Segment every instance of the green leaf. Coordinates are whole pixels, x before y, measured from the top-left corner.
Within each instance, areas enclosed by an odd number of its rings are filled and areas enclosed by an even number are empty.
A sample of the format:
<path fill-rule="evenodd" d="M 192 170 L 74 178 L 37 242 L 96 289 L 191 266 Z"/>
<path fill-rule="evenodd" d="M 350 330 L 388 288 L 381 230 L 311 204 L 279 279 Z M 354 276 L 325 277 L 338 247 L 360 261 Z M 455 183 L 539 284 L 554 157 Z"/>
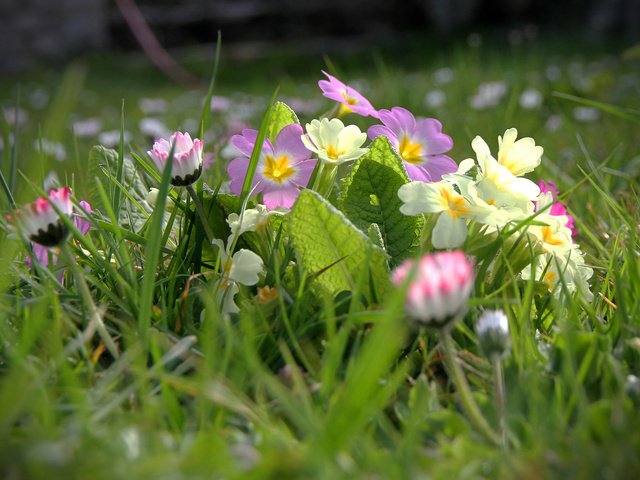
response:
<path fill-rule="evenodd" d="M 334 295 L 343 290 L 357 290 L 361 282 L 368 286 L 370 276 L 374 290 L 370 296 L 380 298 L 389 287 L 389 276 L 386 256 L 383 250 L 377 246 L 361 231 L 354 226 L 344 215 L 318 194 L 309 190 L 303 190 L 290 213 L 289 228 L 291 241 L 299 263 L 308 275 L 315 275 L 312 285 L 318 293 Z"/>
<path fill-rule="evenodd" d="M 123 194 L 125 198 L 117 212 L 119 225 L 138 232 L 147 221 L 150 215 L 155 210 L 146 202 L 146 197 L 149 190 L 149 186 L 137 169 L 136 163 L 126 156 L 122 158 L 122 182 L 118 181 L 119 157 L 118 151 L 99 145 L 91 147 L 89 155 L 89 163 L 88 168 L 89 178 L 99 178 L 105 185 L 111 185 Z M 94 185 L 90 190 L 89 201 L 95 205 L 99 204 L 102 200 Z"/>
<path fill-rule="evenodd" d="M 261 124 L 251 156 L 243 184 L 240 196 L 243 200 L 248 196 L 251 190 L 251 187 L 261 152 L 268 128 L 271 122 L 271 117 L 278 91 L 278 87 L 274 93 L 264 114 L 262 119 Z"/>
<path fill-rule="evenodd" d="M 636 110 L 589 99 L 573 95 L 560 92 L 553 92 L 553 96 L 580 104 L 596 108 L 606 113 L 634 122 L 640 122 L 640 111 Z"/>
<path fill-rule="evenodd" d="M 339 204 L 346 215 L 362 231 L 368 231 L 371 224 L 377 224 L 384 244 L 391 259 L 390 265 L 394 266 L 417 251 L 420 245 L 420 233 L 423 226 L 423 218 L 419 216 L 412 217 L 403 215 L 399 210 L 402 204 L 397 194 L 399 188 L 409 180 L 401 160 L 386 137 L 380 136 L 371 144 L 369 152 L 356 161 L 344 185 L 344 189 L 339 199 Z"/>
<path fill-rule="evenodd" d="M 273 143 L 280 132 L 285 126 L 295 123 L 299 124 L 298 118 L 294 111 L 289 106 L 282 102 L 278 101 L 274 105 L 271 112 L 270 122 L 267 128 L 266 137 Z"/>

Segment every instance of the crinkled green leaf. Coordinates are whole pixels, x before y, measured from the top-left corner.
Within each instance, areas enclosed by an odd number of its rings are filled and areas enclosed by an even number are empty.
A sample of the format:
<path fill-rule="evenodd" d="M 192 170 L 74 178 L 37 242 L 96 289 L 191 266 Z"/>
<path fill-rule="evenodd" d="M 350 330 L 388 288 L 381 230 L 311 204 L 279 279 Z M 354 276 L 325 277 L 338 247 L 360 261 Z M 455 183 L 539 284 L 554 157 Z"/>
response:
<path fill-rule="evenodd" d="M 285 126 L 295 123 L 299 123 L 298 118 L 293 110 L 283 102 L 278 101 L 274 105 L 271 112 L 271 116 L 269 124 L 267 128 L 266 137 L 273 143 L 276 137 Z"/>
<path fill-rule="evenodd" d="M 420 243 L 420 234 L 423 224 L 422 216 L 405 216 L 399 210 L 402 204 L 397 194 L 400 187 L 409 181 L 401 160 L 386 137 L 380 136 L 370 145 L 369 152 L 356 161 L 345 183 L 345 187 L 339 199 L 339 205 L 348 218 L 363 231 L 368 231 L 372 223 L 377 224 L 385 247 L 391 258 L 392 267 L 396 265 L 406 258 L 411 256 L 418 250 Z"/>
<path fill-rule="evenodd" d="M 375 298 L 381 298 L 389 286 L 389 276 L 386 256 L 383 250 L 372 242 L 367 235 L 354 226 L 345 216 L 325 199 L 316 193 L 309 190 L 303 190 L 291 211 L 289 229 L 291 241 L 298 261 L 307 274 L 314 276 L 313 286 L 318 292 L 333 295 L 345 290 L 354 290 L 360 281 L 364 280 L 365 286 L 373 284 Z"/>

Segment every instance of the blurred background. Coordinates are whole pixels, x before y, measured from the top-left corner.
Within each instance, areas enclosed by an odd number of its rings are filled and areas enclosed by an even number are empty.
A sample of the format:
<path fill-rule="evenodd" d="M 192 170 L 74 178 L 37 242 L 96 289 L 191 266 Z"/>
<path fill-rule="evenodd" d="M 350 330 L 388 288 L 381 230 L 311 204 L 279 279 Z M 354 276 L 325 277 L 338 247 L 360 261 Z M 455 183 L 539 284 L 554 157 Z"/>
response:
<path fill-rule="evenodd" d="M 163 47 L 172 48 L 198 44 L 212 44 L 217 30 L 222 30 L 226 45 L 234 45 L 236 54 L 246 56 L 261 55 L 271 48 L 283 47 L 308 53 L 328 53 L 339 50 L 406 41 L 408 35 L 427 32 L 444 39 L 479 30 L 510 30 L 514 41 L 518 41 L 518 29 L 525 27 L 524 35 L 532 35 L 532 30 L 581 31 L 586 40 L 614 36 L 638 40 L 640 33 L 640 0 L 419 0 L 333 0 L 311 1 L 283 0 L 0 0 L 0 71 L 13 72 L 35 67 L 45 62 L 60 62 L 89 51 L 137 49 L 146 32 L 141 31 L 141 18 Z"/>
<path fill-rule="evenodd" d="M 378 109 L 401 105 L 418 115 L 439 118 L 455 145 L 451 155 L 457 162 L 471 155 L 470 140 L 480 134 L 491 143 L 511 125 L 543 144 L 550 159 L 546 173 L 565 185 L 580 177 L 576 166 L 587 154 L 597 162 L 615 154 L 619 178 L 638 178 L 640 137 L 636 125 L 590 102 L 599 102 L 640 111 L 640 0 L 321 0 L 0 0 L 0 166 L 14 188 L 34 194 L 24 178 L 44 186 L 73 181 L 82 189 L 88 182 L 86 167 L 91 147 L 96 144 L 118 148 L 121 129 L 127 149 L 144 153 L 155 139 L 178 129 L 199 133 L 203 100 L 212 72 L 218 30 L 222 38 L 220 66 L 210 107 L 213 124 L 205 133 L 207 156 L 221 173 L 234 153 L 228 139 L 243 128 L 256 128 L 270 97 L 279 86 L 279 97 L 295 110 L 303 124 L 331 109 L 333 103 L 322 97 L 317 85 L 324 69 L 360 90 Z M 347 120 L 366 130 L 372 121 L 352 116 Z"/>

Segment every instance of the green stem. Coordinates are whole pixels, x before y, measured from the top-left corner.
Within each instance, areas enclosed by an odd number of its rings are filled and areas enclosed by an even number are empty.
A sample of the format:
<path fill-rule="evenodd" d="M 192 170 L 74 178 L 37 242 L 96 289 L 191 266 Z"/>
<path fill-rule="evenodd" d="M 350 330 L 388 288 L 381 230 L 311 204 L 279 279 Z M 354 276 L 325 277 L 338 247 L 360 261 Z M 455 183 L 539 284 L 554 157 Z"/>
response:
<path fill-rule="evenodd" d="M 91 295 L 90 291 L 83 274 L 67 244 L 64 244 L 61 250 L 67 262 L 73 273 L 80 294 L 89 314 L 89 332 L 93 325 L 112 356 L 117 359 L 119 355 L 117 346 L 108 332 L 100 314 L 97 309 Z"/>
<path fill-rule="evenodd" d="M 316 191 L 321 195 L 326 198 L 328 198 L 334 185 L 337 174 L 338 165 L 332 164 L 324 163 L 320 172 L 316 183 L 317 185 Z"/>
<path fill-rule="evenodd" d="M 210 245 L 212 244 L 215 237 L 207 219 L 206 213 L 203 206 L 201 201 L 194 189 L 191 185 L 186 186 L 187 191 L 193 200 L 195 207 L 197 213 L 199 217 L 204 229 Z"/>
<path fill-rule="evenodd" d="M 473 398 L 470 387 L 462 370 L 456 359 L 456 354 L 450 334 L 446 329 L 441 329 L 441 342 L 444 349 L 444 356 L 446 365 L 458 391 L 461 402 L 463 407 L 471 421 L 485 438 L 498 446 L 501 442 L 500 438 L 490 426 L 481 412 L 477 404 Z"/>
<path fill-rule="evenodd" d="M 494 373 L 495 377 L 494 381 L 495 385 L 495 394 L 498 419 L 498 428 L 502 443 L 503 449 L 508 447 L 506 432 L 505 405 L 506 401 L 502 360 L 498 355 L 493 359 Z"/>

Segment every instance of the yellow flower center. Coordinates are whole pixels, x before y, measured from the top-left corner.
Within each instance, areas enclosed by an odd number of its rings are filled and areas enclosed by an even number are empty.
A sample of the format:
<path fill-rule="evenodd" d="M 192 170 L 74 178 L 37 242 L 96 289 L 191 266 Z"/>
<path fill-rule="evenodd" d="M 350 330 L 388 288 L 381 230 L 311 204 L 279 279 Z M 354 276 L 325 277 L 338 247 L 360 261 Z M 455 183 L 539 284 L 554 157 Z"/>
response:
<path fill-rule="evenodd" d="M 333 160 L 337 160 L 339 156 L 345 153 L 345 150 L 339 150 L 332 144 L 330 144 L 327 148 L 326 152 L 328 157 Z"/>
<path fill-rule="evenodd" d="M 342 96 L 344 99 L 345 103 L 349 105 L 353 105 L 357 104 L 357 99 L 348 96 L 346 91 L 342 91 Z"/>
<path fill-rule="evenodd" d="M 566 244 L 565 240 L 560 237 L 556 236 L 552 228 L 548 226 L 544 226 L 541 230 L 542 230 L 542 238 L 544 243 L 555 246 L 560 246 Z"/>
<path fill-rule="evenodd" d="M 272 156 L 266 156 L 265 161 L 265 166 L 263 172 L 264 176 L 276 182 L 281 183 L 295 173 L 295 169 L 291 168 L 287 156 L 282 156 L 274 159 Z"/>
<path fill-rule="evenodd" d="M 554 287 L 557 277 L 558 276 L 556 272 L 552 271 L 548 271 L 544 274 L 543 281 L 547 286 L 548 290 L 552 291 Z"/>
<path fill-rule="evenodd" d="M 453 193 L 444 187 L 440 189 L 441 198 L 441 202 L 445 210 L 451 217 L 455 219 L 463 215 L 469 214 L 470 210 L 466 206 L 466 202 L 464 198 L 460 195 Z"/>
<path fill-rule="evenodd" d="M 422 145 L 419 143 L 413 142 L 407 135 L 403 135 L 399 145 L 399 152 L 404 161 L 413 164 L 418 164 L 422 163 Z"/>

